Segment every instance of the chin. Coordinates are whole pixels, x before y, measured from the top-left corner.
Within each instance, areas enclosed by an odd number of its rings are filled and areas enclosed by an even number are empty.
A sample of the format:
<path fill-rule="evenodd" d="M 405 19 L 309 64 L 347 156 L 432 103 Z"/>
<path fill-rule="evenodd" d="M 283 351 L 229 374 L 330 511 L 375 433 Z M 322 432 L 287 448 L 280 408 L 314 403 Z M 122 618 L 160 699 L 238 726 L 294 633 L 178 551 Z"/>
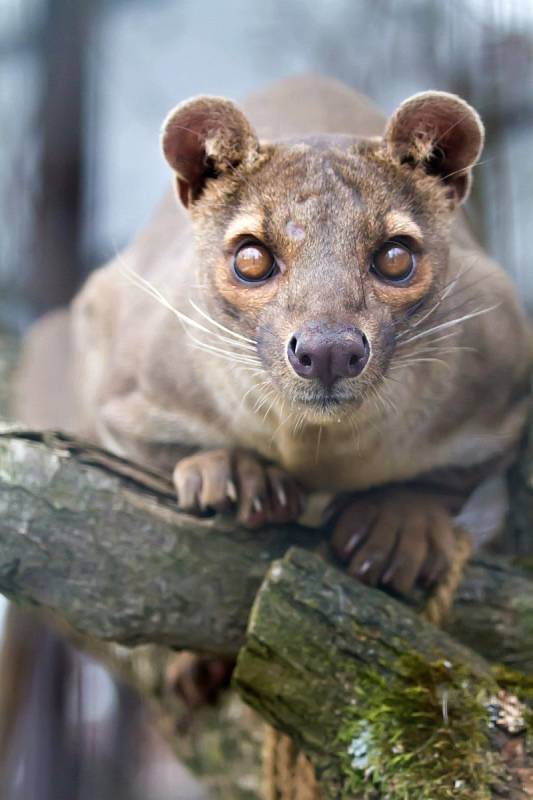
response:
<path fill-rule="evenodd" d="M 364 403 L 364 393 L 334 389 L 319 389 L 293 396 L 292 400 L 293 404 L 304 412 L 310 423 L 324 424 L 330 422 L 338 422 L 340 418 L 350 415 Z"/>

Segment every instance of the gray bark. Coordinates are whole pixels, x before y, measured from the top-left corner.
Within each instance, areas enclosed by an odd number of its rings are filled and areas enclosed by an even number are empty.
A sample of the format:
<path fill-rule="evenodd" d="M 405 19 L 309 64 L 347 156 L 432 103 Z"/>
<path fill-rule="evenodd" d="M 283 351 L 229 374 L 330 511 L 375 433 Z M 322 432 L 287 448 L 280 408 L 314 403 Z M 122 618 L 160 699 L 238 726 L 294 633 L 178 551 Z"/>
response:
<path fill-rule="evenodd" d="M 0 590 L 8 596 L 51 610 L 84 635 L 128 645 L 147 643 L 234 656 L 244 642 L 248 613 L 269 565 L 294 545 L 308 549 L 317 548 L 321 534 L 295 526 L 281 526 L 253 532 L 237 528 L 230 517 L 194 518 L 179 512 L 174 502 L 172 484 L 163 476 L 149 472 L 97 448 L 74 441 L 62 435 L 8 430 L 0 434 Z M 489 658 L 495 658 L 525 672 L 533 671 L 533 585 L 525 574 L 502 559 L 475 558 L 467 569 L 447 630 Z"/>
<path fill-rule="evenodd" d="M 153 643 L 219 654 L 235 654 L 243 641 L 248 613 L 259 585 L 271 561 L 283 554 L 292 543 L 311 548 L 317 543 L 318 534 L 285 526 L 254 532 L 236 529 L 232 519 L 198 519 L 179 513 L 174 502 L 171 484 L 163 477 L 143 470 L 91 446 L 82 446 L 58 434 L 21 433 L 0 434 L 0 590 L 9 597 L 39 605 L 59 614 L 79 631 L 90 636 L 126 644 Z"/>

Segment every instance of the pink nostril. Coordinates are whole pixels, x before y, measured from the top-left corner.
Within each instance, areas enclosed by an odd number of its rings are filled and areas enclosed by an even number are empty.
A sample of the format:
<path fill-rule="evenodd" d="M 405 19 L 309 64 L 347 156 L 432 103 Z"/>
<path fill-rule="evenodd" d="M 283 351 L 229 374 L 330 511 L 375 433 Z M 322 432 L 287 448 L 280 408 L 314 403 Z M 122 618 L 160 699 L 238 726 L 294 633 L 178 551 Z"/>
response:
<path fill-rule="evenodd" d="M 292 352 L 296 357 L 301 366 L 308 367 L 312 367 L 312 358 L 309 354 L 305 353 L 297 353 L 298 342 L 298 338 L 294 335 L 289 342 L 289 347 Z"/>

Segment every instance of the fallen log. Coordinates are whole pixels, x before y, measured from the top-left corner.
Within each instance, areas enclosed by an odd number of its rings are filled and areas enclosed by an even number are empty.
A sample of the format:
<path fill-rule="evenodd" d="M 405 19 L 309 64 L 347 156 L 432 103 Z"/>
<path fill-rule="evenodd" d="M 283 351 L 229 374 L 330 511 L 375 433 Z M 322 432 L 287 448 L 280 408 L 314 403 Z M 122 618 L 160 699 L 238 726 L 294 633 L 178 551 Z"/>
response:
<path fill-rule="evenodd" d="M 533 797 L 533 753 L 527 743 L 526 731 L 532 732 L 533 714 L 497 681 L 485 660 L 380 591 L 368 589 L 320 561 L 316 555 L 294 548 L 281 560 L 273 564 L 259 592 L 251 614 L 246 645 L 240 651 L 234 681 L 244 700 L 275 726 L 291 736 L 314 761 L 323 800 L 343 798 L 442 800 L 478 800 Z M 526 697 L 531 689 L 531 681 L 512 686 Z"/>

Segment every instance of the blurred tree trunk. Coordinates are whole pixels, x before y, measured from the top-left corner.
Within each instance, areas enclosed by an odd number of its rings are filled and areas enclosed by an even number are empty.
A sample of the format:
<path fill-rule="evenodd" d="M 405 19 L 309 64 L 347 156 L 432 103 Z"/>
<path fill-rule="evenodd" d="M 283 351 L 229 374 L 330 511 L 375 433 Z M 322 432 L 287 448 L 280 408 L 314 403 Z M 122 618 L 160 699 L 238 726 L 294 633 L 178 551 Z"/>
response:
<path fill-rule="evenodd" d="M 38 127 L 42 149 L 39 168 L 40 182 L 37 192 L 34 258 L 29 292 L 34 311 L 41 312 L 70 301 L 81 278 L 80 251 L 84 133 L 84 116 L 86 61 L 91 23 L 97 12 L 98 0 L 46 0 L 46 17 L 41 40 L 41 59 L 43 74 L 43 83 Z"/>

